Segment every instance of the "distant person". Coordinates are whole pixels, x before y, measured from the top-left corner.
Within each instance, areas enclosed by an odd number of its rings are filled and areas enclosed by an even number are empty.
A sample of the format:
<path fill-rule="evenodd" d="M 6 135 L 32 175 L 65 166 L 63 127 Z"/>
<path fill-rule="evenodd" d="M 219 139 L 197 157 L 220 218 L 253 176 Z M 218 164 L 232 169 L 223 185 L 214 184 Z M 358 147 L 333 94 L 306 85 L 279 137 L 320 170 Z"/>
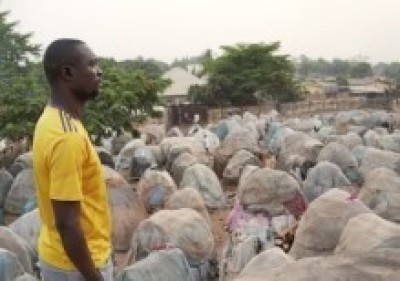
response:
<path fill-rule="evenodd" d="M 111 252 L 110 238 L 111 234 L 110 214 L 102 165 L 81 120 L 86 102 L 98 96 L 102 73 L 95 55 L 83 41 L 72 39 L 59 39 L 50 44 L 44 54 L 44 69 L 50 88 L 50 99 L 36 125 L 33 141 L 33 164 L 39 211 L 42 224 L 39 238 L 38 247 L 42 281 L 76 280 L 97 281 L 111 281 L 113 277 L 113 266 L 110 258 Z"/>
<path fill-rule="evenodd" d="M 195 115 L 194 113 L 193 120 L 193 124 L 198 124 L 200 121 L 200 116 L 197 112 Z"/>

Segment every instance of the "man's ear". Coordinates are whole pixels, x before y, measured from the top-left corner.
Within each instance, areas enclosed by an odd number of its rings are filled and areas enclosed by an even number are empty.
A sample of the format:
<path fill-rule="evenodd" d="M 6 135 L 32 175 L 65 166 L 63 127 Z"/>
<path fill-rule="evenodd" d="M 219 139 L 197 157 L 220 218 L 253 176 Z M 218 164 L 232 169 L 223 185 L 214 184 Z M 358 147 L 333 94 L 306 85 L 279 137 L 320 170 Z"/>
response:
<path fill-rule="evenodd" d="M 61 78 L 65 81 L 71 81 L 73 79 L 74 75 L 74 69 L 70 66 L 66 65 L 61 68 Z"/>

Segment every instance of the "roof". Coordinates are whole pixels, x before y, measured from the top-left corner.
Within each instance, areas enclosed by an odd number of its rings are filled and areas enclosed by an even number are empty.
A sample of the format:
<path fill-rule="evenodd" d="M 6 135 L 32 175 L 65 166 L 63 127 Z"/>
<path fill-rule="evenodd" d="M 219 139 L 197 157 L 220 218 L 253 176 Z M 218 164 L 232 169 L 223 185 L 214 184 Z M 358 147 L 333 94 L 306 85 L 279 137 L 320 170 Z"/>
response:
<path fill-rule="evenodd" d="M 380 88 L 373 86 L 349 86 L 349 89 L 350 93 L 355 94 L 363 94 L 372 93 L 381 94 L 385 93 L 385 89 Z"/>
<path fill-rule="evenodd" d="M 175 67 L 166 72 L 162 77 L 162 78 L 171 80 L 171 85 L 161 94 L 164 96 L 187 96 L 190 86 L 195 85 L 202 85 L 206 84 L 206 81 L 197 77 L 193 75 L 187 71 L 179 67 Z"/>
<path fill-rule="evenodd" d="M 348 79 L 348 81 L 349 85 L 354 86 L 365 86 L 370 84 L 374 82 L 374 78 L 372 77 L 367 77 L 365 78 L 352 78 Z"/>

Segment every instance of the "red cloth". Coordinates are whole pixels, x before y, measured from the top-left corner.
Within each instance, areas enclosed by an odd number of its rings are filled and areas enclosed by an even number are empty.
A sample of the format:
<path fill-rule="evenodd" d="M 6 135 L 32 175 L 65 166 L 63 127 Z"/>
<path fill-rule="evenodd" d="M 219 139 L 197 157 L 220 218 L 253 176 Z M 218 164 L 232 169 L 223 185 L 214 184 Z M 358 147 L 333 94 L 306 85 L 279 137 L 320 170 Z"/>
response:
<path fill-rule="evenodd" d="M 261 225 L 268 226 L 269 221 L 267 217 L 262 215 L 256 215 L 249 212 L 245 211 L 239 201 L 240 200 L 236 200 L 234 207 L 230 213 L 227 221 L 227 225 L 230 232 L 231 232 L 244 226 L 251 221 L 256 221 L 257 224 Z"/>
<path fill-rule="evenodd" d="M 307 204 L 303 196 L 300 191 L 297 191 L 295 196 L 290 200 L 286 202 L 283 203 L 283 204 L 290 213 L 297 219 L 299 219 L 306 210 L 307 206 Z"/>

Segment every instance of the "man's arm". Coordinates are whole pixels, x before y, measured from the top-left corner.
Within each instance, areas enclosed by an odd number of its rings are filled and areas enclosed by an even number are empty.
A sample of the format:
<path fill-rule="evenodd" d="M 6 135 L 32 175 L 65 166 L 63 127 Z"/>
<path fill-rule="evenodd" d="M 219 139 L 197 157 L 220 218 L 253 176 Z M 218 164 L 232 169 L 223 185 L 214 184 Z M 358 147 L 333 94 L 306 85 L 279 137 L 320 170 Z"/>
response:
<path fill-rule="evenodd" d="M 102 276 L 96 268 L 91 257 L 83 232 L 80 225 L 80 201 L 62 201 L 52 200 L 52 204 L 54 212 L 56 227 L 60 235 L 65 252 L 72 262 L 82 275 L 86 281 L 103 281 Z"/>

